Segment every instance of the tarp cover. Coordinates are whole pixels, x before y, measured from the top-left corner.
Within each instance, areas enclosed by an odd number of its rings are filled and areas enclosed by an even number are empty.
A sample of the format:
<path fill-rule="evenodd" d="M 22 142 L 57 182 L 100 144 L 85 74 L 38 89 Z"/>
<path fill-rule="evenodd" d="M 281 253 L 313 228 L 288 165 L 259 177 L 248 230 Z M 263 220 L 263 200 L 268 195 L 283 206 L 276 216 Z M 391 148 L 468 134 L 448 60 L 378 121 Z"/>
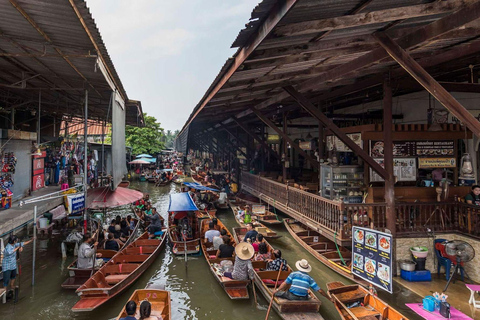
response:
<path fill-rule="evenodd" d="M 152 158 L 152 156 L 148 154 L 139 154 L 141 155 L 137 155 L 136 158 Z"/>
<path fill-rule="evenodd" d="M 170 201 L 169 205 L 168 212 L 187 211 L 197 211 L 199 210 L 190 196 L 189 193 L 185 192 L 183 193 L 179 193 L 171 194 L 170 197 Z"/>
<path fill-rule="evenodd" d="M 200 184 L 195 183 L 185 182 L 184 185 L 190 188 L 197 189 L 195 190 L 208 191 L 212 191 L 219 192 L 220 190 L 215 189 L 204 186 Z"/>
<path fill-rule="evenodd" d="M 94 209 L 111 208 L 130 204 L 142 198 L 143 198 L 143 193 L 135 190 L 121 187 L 117 187 L 115 191 L 113 191 L 108 187 L 101 187 L 87 190 L 87 208 Z"/>

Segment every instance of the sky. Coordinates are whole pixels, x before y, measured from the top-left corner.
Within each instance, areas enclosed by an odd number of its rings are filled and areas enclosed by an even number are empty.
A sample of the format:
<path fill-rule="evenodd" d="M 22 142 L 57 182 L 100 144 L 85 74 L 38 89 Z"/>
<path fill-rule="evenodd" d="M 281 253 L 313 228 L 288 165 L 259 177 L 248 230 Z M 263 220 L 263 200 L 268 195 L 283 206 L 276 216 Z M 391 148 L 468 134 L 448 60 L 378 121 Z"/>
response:
<path fill-rule="evenodd" d="M 86 0 L 87 4 L 101 34 L 107 49 L 129 98 L 141 101 L 144 113 L 155 116 L 165 130 L 180 130 L 195 106 L 199 102 L 227 59 L 237 51 L 230 47 L 239 32 L 249 20 L 251 11 L 261 0 Z"/>

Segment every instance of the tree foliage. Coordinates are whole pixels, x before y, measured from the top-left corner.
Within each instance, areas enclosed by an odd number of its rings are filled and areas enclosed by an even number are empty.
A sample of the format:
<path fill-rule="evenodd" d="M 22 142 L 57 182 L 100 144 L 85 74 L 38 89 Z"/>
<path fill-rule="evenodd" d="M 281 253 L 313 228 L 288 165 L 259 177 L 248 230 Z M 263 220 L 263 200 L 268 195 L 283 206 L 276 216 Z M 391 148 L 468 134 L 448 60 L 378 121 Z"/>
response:
<path fill-rule="evenodd" d="M 139 127 L 131 126 L 127 125 L 125 133 L 126 137 L 126 145 L 132 147 L 132 154 L 136 155 L 145 153 L 150 154 L 154 154 L 161 151 L 165 147 L 164 141 L 164 137 L 163 128 L 161 128 L 160 124 L 155 117 L 149 116 L 144 112 L 145 127 Z"/>
<path fill-rule="evenodd" d="M 168 148 L 174 148 L 174 141 L 179 132 L 179 130 L 175 130 L 173 133 L 171 130 L 167 130 L 165 133 L 164 137 L 165 147 Z"/>

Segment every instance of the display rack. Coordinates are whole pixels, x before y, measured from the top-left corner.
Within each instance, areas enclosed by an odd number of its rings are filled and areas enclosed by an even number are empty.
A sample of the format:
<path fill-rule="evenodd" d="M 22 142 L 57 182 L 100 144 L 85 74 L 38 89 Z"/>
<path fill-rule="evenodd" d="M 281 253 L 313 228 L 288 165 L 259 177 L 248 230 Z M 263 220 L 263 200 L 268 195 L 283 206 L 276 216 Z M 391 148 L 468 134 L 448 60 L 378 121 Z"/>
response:
<path fill-rule="evenodd" d="M 321 165 L 321 171 L 322 181 L 321 186 L 322 188 L 321 193 L 323 197 L 333 200 L 342 201 L 346 203 L 361 203 L 363 199 L 364 185 L 364 175 L 363 168 L 359 166 L 341 166 Z"/>

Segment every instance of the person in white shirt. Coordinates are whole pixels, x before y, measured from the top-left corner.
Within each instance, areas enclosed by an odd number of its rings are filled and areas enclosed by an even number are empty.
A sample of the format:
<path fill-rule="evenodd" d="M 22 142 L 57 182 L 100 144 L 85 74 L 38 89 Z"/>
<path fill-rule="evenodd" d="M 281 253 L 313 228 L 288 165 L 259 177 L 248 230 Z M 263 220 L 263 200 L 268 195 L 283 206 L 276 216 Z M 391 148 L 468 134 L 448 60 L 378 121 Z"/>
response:
<path fill-rule="evenodd" d="M 210 222 L 209 225 L 209 229 L 205 234 L 205 243 L 209 242 L 212 243 L 215 236 L 219 236 L 220 235 L 220 231 L 216 230 L 213 222 Z"/>
<path fill-rule="evenodd" d="M 220 245 L 224 243 L 223 238 L 223 236 L 227 235 L 227 231 L 224 229 L 222 229 L 219 236 L 214 236 L 213 239 L 213 246 L 215 250 L 218 250 Z"/>

